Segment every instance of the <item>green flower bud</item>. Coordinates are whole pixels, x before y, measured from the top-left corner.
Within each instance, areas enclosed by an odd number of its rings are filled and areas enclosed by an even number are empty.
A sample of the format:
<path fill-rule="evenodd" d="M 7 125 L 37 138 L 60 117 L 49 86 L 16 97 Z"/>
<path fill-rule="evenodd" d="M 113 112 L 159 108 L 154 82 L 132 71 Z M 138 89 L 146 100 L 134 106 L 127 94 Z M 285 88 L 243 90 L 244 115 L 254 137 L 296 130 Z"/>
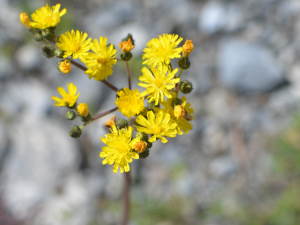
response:
<path fill-rule="evenodd" d="M 177 105 L 181 105 L 183 103 L 181 99 L 177 98 L 174 98 L 171 103 L 171 105 L 173 108 Z"/>
<path fill-rule="evenodd" d="M 75 112 L 73 111 L 68 111 L 65 116 L 68 120 L 74 120 L 76 117 L 77 116 Z"/>
<path fill-rule="evenodd" d="M 181 57 L 183 58 L 180 58 L 179 62 L 178 60 L 178 65 L 181 69 L 186 70 L 190 67 L 190 63 L 189 58 Z"/>
<path fill-rule="evenodd" d="M 89 122 L 87 121 L 91 120 L 91 116 L 89 112 L 88 115 L 86 117 L 82 117 L 81 115 L 81 121 L 84 122 Z"/>
<path fill-rule="evenodd" d="M 149 150 L 146 150 L 141 153 L 139 153 L 139 157 L 140 159 L 144 159 L 148 157 L 149 155 L 150 150 L 149 152 Z M 145 148 L 147 149 L 147 147 Z"/>
<path fill-rule="evenodd" d="M 143 141 L 148 142 L 148 136 L 147 135 L 147 134 L 141 132 L 137 132 L 135 136 L 137 138 L 138 138 Z M 147 147 L 148 145 L 148 144 L 147 142 Z"/>
<path fill-rule="evenodd" d="M 147 142 L 147 146 L 145 151 L 148 151 L 146 150 L 150 151 L 149 150 L 152 146 L 152 143 L 151 142 Z"/>
<path fill-rule="evenodd" d="M 43 39 L 43 35 L 42 37 L 41 31 L 33 28 L 32 27 L 29 31 L 32 35 L 34 39 L 38 42 L 41 42 Z"/>
<path fill-rule="evenodd" d="M 159 102 L 156 106 L 154 101 L 151 102 L 147 102 L 147 109 L 149 110 L 153 110 L 155 107 L 160 108 L 160 104 Z"/>
<path fill-rule="evenodd" d="M 54 53 L 57 58 L 63 58 L 64 52 L 66 51 L 64 51 L 59 48 L 57 48 Z"/>
<path fill-rule="evenodd" d="M 50 58 L 52 58 L 54 55 L 55 48 L 51 46 L 49 46 L 43 45 L 42 48 L 43 53 L 45 57 Z"/>
<path fill-rule="evenodd" d="M 132 53 L 130 52 L 124 53 L 124 51 L 121 55 L 121 59 L 124 61 L 129 61 L 132 57 Z"/>
<path fill-rule="evenodd" d="M 56 32 L 55 34 L 56 27 L 48 27 L 50 28 L 43 29 L 42 32 L 42 36 L 48 40 L 54 42 L 56 41 Z"/>
<path fill-rule="evenodd" d="M 132 43 L 132 45 L 135 45 L 135 43 L 131 33 L 127 33 L 129 34 L 124 38 L 123 37 L 122 42 L 127 41 L 128 41 L 129 37 L 131 39 Z"/>
<path fill-rule="evenodd" d="M 186 94 L 190 93 L 193 89 L 192 83 L 186 80 L 182 81 L 181 81 L 179 85 L 180 91 L 185 94 Z"/>
<path fill-rule="evenodd" d="M 69 135 L 74 138 L 79 138 L 81 136 L 82 132 L 83 131 L 79 128 L 81 127 L 75 126 L 71 127 L 71 128 L 69 132 Z"/>
<path fill-rule="evenodd" d="M 121 129 L 127 127 L 128 127 L 128 121 L 126 119 L 122 118 L 118 120 L 117 123 L 117 128 L 118 126 L 120 130 Z"/>

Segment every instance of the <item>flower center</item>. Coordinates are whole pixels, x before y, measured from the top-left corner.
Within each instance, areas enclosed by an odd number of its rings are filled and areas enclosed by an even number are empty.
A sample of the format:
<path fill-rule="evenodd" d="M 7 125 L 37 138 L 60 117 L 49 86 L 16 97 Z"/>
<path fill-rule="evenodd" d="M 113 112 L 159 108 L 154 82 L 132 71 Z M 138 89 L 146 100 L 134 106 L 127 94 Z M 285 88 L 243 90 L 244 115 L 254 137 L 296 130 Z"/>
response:
<path fill-rule="evenodd" d="M 97 62 L 100 64 L 106 64 L 107 60 L 105 57 L 101 56 L 100 55 L 97 59 Z"/>
<path fill-rule="evenodd" d="M 76 101 L 74 97 L 75 96 L 70 95 L 66 95 L 68 96 L 65 96 L 64 101 L 65 104 L 69 106 L 73 106 Z"/>
<path fill-rule="evenodd" d="M 159 88 L 162 86 L 163 82 L 162 80 L 158 78 L 158 80 L 157 78 L 154 82 L 154 84 Z"/>
<path fill-rule="evenodd" d="M 71 46 L 71 52 L 75 53 L 76 52 L 80 49 L 80 47 L 79 43 L 73 43 Z"/>
<path fill-rule="evenodd" d="M 162 131 L 163 129 L 160 124 L 156 124 L 154 128 L 154 133 L 155 135 L 159 135 Z"/>
<path fill-rule="evenodd" d="M 48 24 L 52 22 L 52 17 L 50 16 L 46 16 L 44 19 L 44 24 Z"/>

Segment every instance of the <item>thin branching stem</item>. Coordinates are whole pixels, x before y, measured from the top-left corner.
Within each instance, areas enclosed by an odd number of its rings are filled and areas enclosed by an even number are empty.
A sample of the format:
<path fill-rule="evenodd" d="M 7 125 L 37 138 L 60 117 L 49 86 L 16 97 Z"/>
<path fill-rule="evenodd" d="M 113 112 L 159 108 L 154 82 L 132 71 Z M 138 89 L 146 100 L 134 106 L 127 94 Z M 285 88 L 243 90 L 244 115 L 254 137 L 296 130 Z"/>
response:
<path fill-rule="evenodd" d="M 124 184 L 123 197 L 123 213 L 121 223 L 121 225 L 127 225 L 128 221 L 130 206 L 130 195 L 129 197 L 130 191 L 130 185 L 131 183 L 130 172 L 125 172 L 124 175 L 125 180 Z"/>
<path fill-rule="evenodd" d="M 128 61 L 125 61 L 127 74 L 128 76 L 128 86 L 131 91 L 131 77 L 129 67 Z"/>
<path fill-rule="evenodd" d="M 99 80 L 113 90 L 117 92 L 118 90 L 119 89 L 107 81 L 105 80 Z M 84 71 L 88 70 L 87 69 L 86 67 L 78 63 L 73 60 L 71 60 L 71 63 L 78 68 Z"/>

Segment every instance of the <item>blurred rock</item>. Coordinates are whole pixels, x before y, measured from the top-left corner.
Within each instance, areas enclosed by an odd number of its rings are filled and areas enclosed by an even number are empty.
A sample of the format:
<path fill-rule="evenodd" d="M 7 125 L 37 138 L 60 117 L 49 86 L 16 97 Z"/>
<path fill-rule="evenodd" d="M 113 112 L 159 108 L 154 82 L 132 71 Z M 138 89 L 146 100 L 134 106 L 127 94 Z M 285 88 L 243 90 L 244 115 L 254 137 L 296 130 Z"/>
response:
<path fill-rule="evenodd" d="M 280 86 L 288 82 L 283 75 L 283 69 L 269 50 L 262 46 L 247 43 L 233 39 L 221 42 L 220 51 L 218 61 L 218 69 L 221 80 L 226 87 L 242 93 L 256 93 L 267 92 L 272 90 L 279 86 Z"/>
<path fill-rule="evenodd" d="M 223 157 L 219 157 L 215 159 L 210 163 L 209 168 L 209 173 L 212 177 L 220 179 L 221 178 L 227 178 L 234 174 L 236 171 L 236 166 L 234 160 L 229 156 L 225 156 Z"/>
<path fill-rule="evenodd" d="M 25 45 L 20 48 L 16 54 L 16 58 L 17 62 L 22 70 L 29 71 L 36 70 L 40 68 L 42 60 L 41 58 L 44 57 L 40 54 L 42 53 L 39 49 L 39 45 L 35 43 L 32 45 Z"/>

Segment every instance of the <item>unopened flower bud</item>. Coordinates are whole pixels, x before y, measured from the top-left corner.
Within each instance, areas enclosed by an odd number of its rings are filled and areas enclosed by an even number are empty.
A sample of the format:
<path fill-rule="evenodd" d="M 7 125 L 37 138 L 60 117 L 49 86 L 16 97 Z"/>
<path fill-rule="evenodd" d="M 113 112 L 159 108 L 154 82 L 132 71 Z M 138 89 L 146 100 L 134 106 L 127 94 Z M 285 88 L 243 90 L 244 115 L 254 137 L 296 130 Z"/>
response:
<path fill-rule="evenodd" d="M 123 42 L 119 43 L 119 46 L 123 53 L 128 53 L 135 47 L 132 43 L 132 42 L 131 38 L 128 38 L 128 41 L 121 41 Z"/>
<path fill-rule="evenodd" d="M 27 29 L 31 29 L 30 22 L 30 20 L 27 14 L 28 13 L 23 13 L 23 11 L 20 15 L 20 20 Z"/>
<path fill-rule="evenodd" d="M 113 114 L 110 118 L 105 124 L 106 127 L 111 128 L 114 126 L 116 126 L 116 116 L 114 115 Z"/>
<path fill-rule="evenodd" d="M 160 104 L 159 102 L 156 106 L 155 103 L 155 101 L 151 101 L 153 102 L 147 102 L 147 109 L 149 110 L 153 110 L 155 107 L 160 108 Z"/>
<path fill-rule="evenodd" d="M 147 146 L 147 142 L 143 141 L 138 141 L 140 142 L 135 143 L 133 147 L 136 152 L 141 153 L 145 150 Z"/>
<path fill-rule="evenodd" d="M 76 117 L 76 113 L 73 111 L 68 111 L 65 116 L 67 116 L 65 117 L 69 120 L 74 120 Z"/>
<path fill-rule="evenodd" d="M 184 107 L 180 105 L 176 105 L 174 109 L 174 116 L 178 119 L 180 119 L 184 117 L 185 115 L 185 111 Z"/>
<path fill-rule="evenodd" d="M 71 128 L 69 132 L 69 135 L 74 138 L 79 138 L 81 136 L 82 132 L 83 131 L 79 128 L 81 127 L 75 126 L 71 127 Z"/>
<path fill-rule="evenodd" d="M 193 89 L 192 83 L 186 80 L 182 81 L 181 81 L 179 85 L 180 91 L 185 94 L 186 94 L 190 93 Z"/>
<path fill-rule="evenodd" d="M 126 52 L 128 53 L 122 53 L 121 55 L 121 59 L 124 61 L 129 61 L 132 57 L 132 53 L 130 52 Z"/>
<path fill-rule="evenodd" d="M 126 119 L 122 118 L 118 120 L 117 123 L 117 128 L 118 126 L 120 130 L 121 129 L 127 127 L 128 127 L 128 121 Z"/>
<path fill-rule="evenodd" d="M 88 116 L 89 112 L 88 109 L 88 105 L 85 103 L 79 103 L 77 110 L 77 112 L 78 112 L 80 116 L 84 117 Z"/>
<path fill-rule="evenodd" d="M 149 151 L 150 147 L 151 148 L 153 143 L 151 142 L 147 142 L 147 146 L 145 151 L 149 150 L 148 151 Z"/>
<path fill-rule="evenodd" d="M 193 40 L 186 40 L 185 45 L 184 43 L 182 53 L 184 58 L 188 58 L 190 54 L 194 49 L 194 47 L 192 41 Z"/>
<path fill-rule="evenodd" d="M 144 159 L 148 157 L 149 156 L 149 152 L 151 151 L 148 150 L 146 150 L 141 153 L 139 153 L 139 157 L 140 159 Z"/>
<path fill-rule="evenodd" d="M 40 42 L 44 39 L 43 38 L 40 30 L 32 28 L 30 29 L 29 30 L 29 31 L 32 35 L 35 40 L 35 41 Z"/>
<path fill-rule="evenodd" d="M 122 42 L 127 41 L 130 39 L 131 39 L 132 45 L 135 45 L 135 42 L 133 38 L 131 33 L 127 33 L 129 34 L 124 38 L 123 37 Z"/>
<path fill-rule="evenodd" d="M 178 60 L 178 65 L 181 69 L 186 70 L 190 67 L 190 63 L 189 58 L 181 57 L 183 58 L 180 58 L 179 62 Z"/>
<path fill-rule="evenodd" d="M 63 58 L 64 54 L 65 51 L 64 51 L 59 48 L 57 48 L 54 53 L 57 58 Z"/>
<path fill-rule="evenodd" d="M 137 138 L 138 138 L 143 141 L 148 142 L 148 138 L 147 134 L 141 132 L 137 132 L 135 136 Z"/>
<path fill-rule="evenodd" d="M 54 55 L 55 48 L 51 46 L 50 47 L 45 45 L 43 45 L 42 48 L 43 54 L 48 58 L 52 58 Z"/>
<path fill-rule="evenodd" d="M 56 27 L 48 27 L 50 28 L 43 29 L 42 32 L 42 36 L 48 40 L 54 42 L 56 41 L 56 32 L 55 34 Z"/>
<path fill-rule="evenodd" d="M 71 63 L 66 60 L 62 61 L 60 61 L 58 62 L 59 66 L 58 64 L 58 68 L 62 73 L 66 74 L 70 72 L 71 70 Z"/>
<path fill-rule="evenodd" d="M 174 109 L 176 105 L 181 105 L 183 103 L 181 99 L 177 98 L 174 98 L 171 103 L 171 105 Z"/>

